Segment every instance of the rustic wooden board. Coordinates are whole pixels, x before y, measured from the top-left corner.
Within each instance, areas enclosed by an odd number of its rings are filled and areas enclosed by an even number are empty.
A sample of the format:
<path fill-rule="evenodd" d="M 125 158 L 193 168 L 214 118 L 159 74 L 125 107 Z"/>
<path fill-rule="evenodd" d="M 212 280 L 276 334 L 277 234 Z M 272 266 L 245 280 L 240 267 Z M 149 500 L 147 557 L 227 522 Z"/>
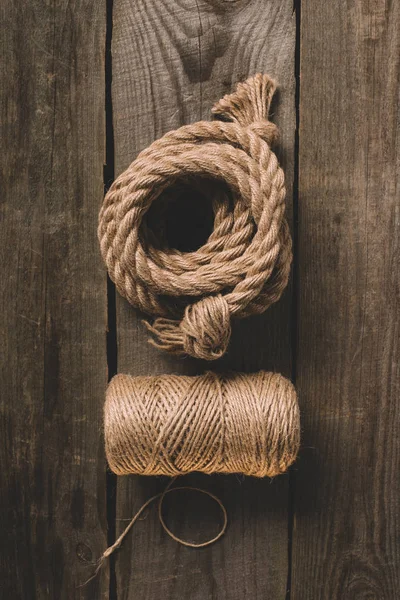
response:
<path fill-rule="evenodd" d="M 269 73 L 279 80 L 281 88 L 273 109 L 274 119 L 282 130 L 280 155 L 287 176 L 289 213 L 292 197 L 295 116 L 294 93 L 294 64 L 295 18 L 291 1 L 273 2 L 250 0 L 233 2 L 193 0 L 159 2 L 155 0 L 114 0 L 113 53 L 113 109 L 116 167 L 116 175 L 125 169 L 141 150 L 167 131 L 183 124 L 210 117 L 211 106 L 239 80 L 260 71 Z M 159 525 L 154 508 L 125 541 L 116 558 L 118 599 L 190 598 L 194 600 L 260 598 L 285 598 L 288 571 L 288 475 L 272 481 L 258 481 L 236 477 L 210 477 L 192 476 L 183 479 L 216 492 L 225 503 L 230 517 L 229 529 L 223 540 L 213 547 L 196 550 L 180 546 L 168 538 Z M 237 325 L 229 355 L 218 367 L 254 371 L 263 368 L 275 369 L 291 376 L 291 293 L 290 289 L 278 307 L 273 307 L 265 316 L 248 320 Z M 191 373 L 202 370 L 207 366 L 188 359 L 171 358 L 148 345 L 146 332 L 136 311 L 119 297 L 117 303 L 118 370 L 136 375 L 169 372 Z M 166 514 L 172 529 L 189 539 L 206 539 L 218 525 L 218 515 L 203 498 L 168 499 Z M 165 480 L 128 477 L 117 480 L 117 530 L 121 531 L 127 520 L 149 496 L 166 485 Z"/>
<path fill-rule="evenodd" d="M 2 233 L 0 240 L 2 275 L 1 363 L 0 528 L 2 537 L 0 597 L 16 599 L 108 598 L 108 569 L 85 587 L 78 587 L 93 571 L 92 564 L 106 545 L 106 480 L 101 429 L 103 392 L 107 377 L 106 350 L 106 280 L 99 256 L 96 231 L 98 207 L 102 196 L 105 137 L 104 112 L 104 67 L 105 11 L 102 3 L 79 1 L 74 4 L 13 0 L 2 3 L 1 121 L 2 131 L 1 211 Z"/>
<path fill-rule="evenodd" d="M 376 598 L 390 600 L 399 598 L 400 584 L 399 459 L 400 455 L 399 348 L 399 140 L 400 6 L 397 2 L 350 0 L 344 3 L 304 0 L 301 5 L 300 182 L 299 219 L 299 306 L 298 385 L 301 401 L 304 449 L 296 479 L 296 509 L 293 548 L 292 600 Z"/>

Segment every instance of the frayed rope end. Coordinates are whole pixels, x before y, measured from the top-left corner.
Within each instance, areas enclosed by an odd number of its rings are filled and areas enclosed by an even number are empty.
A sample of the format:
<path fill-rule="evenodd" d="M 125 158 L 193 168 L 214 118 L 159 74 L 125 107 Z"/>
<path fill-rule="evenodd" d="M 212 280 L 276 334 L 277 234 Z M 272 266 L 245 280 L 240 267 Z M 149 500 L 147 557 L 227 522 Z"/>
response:
<path fill-rule="evenodd" d="M 152 325 L 147 320 L 142 320 L 142 322 L 150 333 L 154 336 L 148 339 L 149 343 L 158 349 L 167 351 L 174 354 L 181 355 L 185 355 L 184 339 L 184 335 L 180 327 L 180 322 L 172 319 L 162 318 L 157 318 Z"/>
<path fill-rule="evenodd" d="M 216 116 L 238 123 L 244 126 L 248 126 L 255 122 L 263 119 L 268 120 L 268 115 L 272 98 L 277 87 L 276 82 L 267 75 L 259 73 L 243 82 L 239 83 L 235 92 L 226 95 L 213 106 L 212 113 Z"/>

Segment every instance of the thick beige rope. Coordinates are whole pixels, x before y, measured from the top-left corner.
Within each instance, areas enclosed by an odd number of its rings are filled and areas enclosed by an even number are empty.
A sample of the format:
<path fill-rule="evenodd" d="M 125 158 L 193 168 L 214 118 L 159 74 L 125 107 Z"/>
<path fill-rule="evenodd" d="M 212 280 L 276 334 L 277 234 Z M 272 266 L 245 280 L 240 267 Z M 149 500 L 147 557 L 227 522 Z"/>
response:
<path fill-rule="evenodd" d="M 291 240 L 284 214 L 285 187 L 283 171 L 270 147 L 277 137 L 277 127 L 268 120 L 268 111 L 276 84 L 266 75 L 258 74 L 237 86 L 236 92 L 223 98 L 212 108 L 215 117 L 229 121 L 198 122 L 170 132 L 143 151 L 124 173 L 117 178 L 106 196 L 100 212 L 98 232 L 103 258 L 120 294 L 136 307 L 157 318 L 149 328 L 156 338 L 155 344 L 165 350 L 209 360 L 217 359 L 225 353 L 230 337 L 231 317 L 243 317 L 262 312 L 278 300 L 287 284 L 291 261 Z M 214 230 L 204 245 L 195 252 L 183 253 L 156 240 L 144 217 L 154 201 L 165 190 L 184 178 L 199 179 L 210 178 L 225 182 L 232 192 L 231 196 L 214 203 Z"/>
<path fill-rule="evenodd" d="M 106 455 L 111 469 L 118 475 L 129 474 L 177 476 L 196 471 L 207 473 L 241 473 L 258 477 L 272 477 L 284 472 L 296 458 L 299 446 L 299 411 L 296 393 L 290 381 L 278 374 L 261 371 L 255 374 L 239 374 L 220 375 L 210 372 L 194 377 L 170 375 L 139 377 L 118 375 L 113 378 L 107 389 L 104 413 Z"/>

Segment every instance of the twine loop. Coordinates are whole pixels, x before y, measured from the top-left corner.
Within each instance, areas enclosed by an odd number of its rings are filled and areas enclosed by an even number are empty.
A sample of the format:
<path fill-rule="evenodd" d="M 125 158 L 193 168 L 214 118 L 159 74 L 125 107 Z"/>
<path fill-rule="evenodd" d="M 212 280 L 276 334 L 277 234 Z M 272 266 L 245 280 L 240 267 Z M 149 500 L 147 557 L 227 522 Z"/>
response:
<path fill-rule="evenodd" d="M 96 568 L 92 576 L 83 583 L 80 587 L 87 585 L 92 580 L 96 577 L 107 559 L 118 549 L 129 532 L 147 507 L 158 499 L 158 516 L 160 524 L 166 533 L 175 541 L 184 546 L 197 549 L 209 546 L 213 544 L 217 541 L 225 534 L 228 523 L 228 517 L 226 509 L 223 503 L 217 496 L 206 490 L 191 486 L 180 486 L 172 487 L 177 478 L 174 476 L 163 491 L 151 497 L 146 501 L 142 505 L 132 518 L 126 527 L 118 537 L 114 543 L 105 550 L 97 562 Z M 203 542 L 198 543 L 185 540 L 175 535 L 166 524 L 162 513 L 164 499 L 168 494 L 179 491 L 192 491 L 209 497 L 217 504 L 221 511 L 223 519 L 223 523 L 218 532 L 215 536 Z"/>
<path fill-rule="evenodd" d="M 148 328 L 154 336 L 152 343 L 175 354 L 186 354 L 212 361 L 223 355 L 228 346 L 232 319 L 261 313 L 278 300 L 287 284 L 291 262 L 291 239 L 284 213 L 285 186 L 283 172 L 271 147 L 278 137 L 277 127 L 268 120 L 268 111 L 276 84 L 266 75 L 259 74 L 236 86 L 236 91 L 220 100 L 212 110 L 217 120 L 211 122 L 201 121 L 167 133 L 142 152 L 132 164 L 114 182 L 106 196 L 100 212 L 98 232 L 102 254 L 110 275 L 120 293 L 132 304 L 156 319 Z M 171 247 L 149 227 L 146 215 L 153 202 L 179 181 L 196 181 L 199 187 L 205 187 L 210 179 L 217 184 L 223 182 L 230 190 L 213 202 L 214 228 L 207 241 L 196 252 L 183 252 Z"/>

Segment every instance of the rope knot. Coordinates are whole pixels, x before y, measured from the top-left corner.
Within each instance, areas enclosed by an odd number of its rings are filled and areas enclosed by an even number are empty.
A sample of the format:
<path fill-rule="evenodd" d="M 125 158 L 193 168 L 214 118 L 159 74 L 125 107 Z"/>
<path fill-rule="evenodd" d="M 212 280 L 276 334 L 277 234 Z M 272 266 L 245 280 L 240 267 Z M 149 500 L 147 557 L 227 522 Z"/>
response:
<path fill-rule="evenodd" d="M 267 120 L 263 119 L 254 122 L 247 126 L 247 130 L 257 135 L 271 146 L 275 144 L 279 137 L 279 132 L 278 128 L 275 124 Z"/>
<path fill-rule="evenodd" d="M 214 360 L 220 358 L 225 352 L 227 348 L 231 334 L 230 313 L 228 304 L 222 295 L 208 296 L 191 305 L 186 308 L 184 317 L 180 325 L 181 330 L 184 334 L 184 341 L 183 345 L 185 353 L 207 360 Z"/>
<path fill-rule="evenodd" d="M 205 360 L 215 360 L 221 357 L 227 349 L 231 333 L 230 313 L 228 304 L 222 295 L 204 297 L 197 302 L 186 307 L 182 321 L 171 319 L 159 318 L 151 325 L 145 321 L 146 327 L 157 338 L 149 341 L 158 348 L 178 354 L 187 354 Z"/>
<path fill-rule="evenodd" d="M 235 92 L 224 96 L 220 101 L 215 104 L 212 110 L 213 114 L 220 118 L 239 124 L 246 129 L 250 133 L 254 133 L 266 142 L 271 146 L 276 142 L 279 136 L 277 126 L 268 120 L 268 115 L 272 98 L 276 88 L 275 82 L 266 75 L 258 74 L 242 83 L 239 83 Z"/>

